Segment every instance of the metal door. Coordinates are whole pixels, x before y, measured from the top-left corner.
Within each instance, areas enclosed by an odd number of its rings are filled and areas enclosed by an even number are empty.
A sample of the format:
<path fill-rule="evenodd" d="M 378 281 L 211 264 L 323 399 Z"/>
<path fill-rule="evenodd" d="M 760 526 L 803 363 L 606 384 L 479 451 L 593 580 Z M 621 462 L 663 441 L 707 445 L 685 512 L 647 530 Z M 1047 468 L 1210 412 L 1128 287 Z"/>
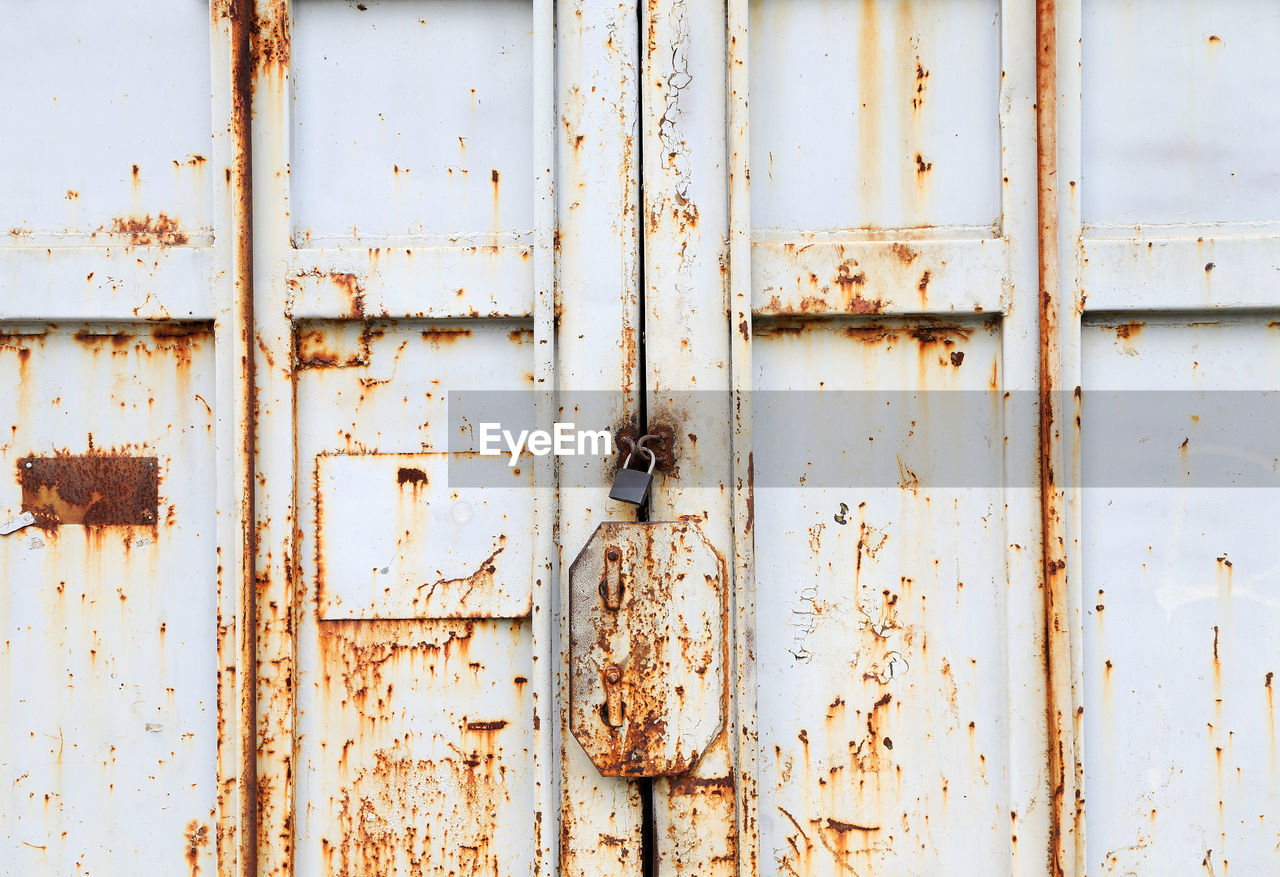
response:
<path fill-rule="evenodd" d="M 2 781 L 0 874 L 13 875 L 234 873 L 246 841 L 250 672 L 244 547 L 249 518 L 246 448 L 247 279 L 236 229 L 246 219 L 240 201 L 245 137 L 233 99 L 236 30 L 228 3 L 143 2 L 122 6 L 62 1 L 30 5 L 5 3 L 0 41 L 8 85 L 0 101 L 6 122 L 0 137 L 0 307 L 3 369 L 0 512 L 8 521 L 26 509 L 35 522 L 0 537 L 0 775 Z"/>
<path fill-rule="evenodd" d="M 1273 4 L 1238 0 L 1217 3 L 1085 2 L 1057 5 L 1058 126 L 1061 370 L 1065 398 L 1060 458 L 1075 476 L 1062 524 L 1067 578 L 1061 582 L 1057 665 L 1072 668 L 1054 695 L 1060 715 L 1076 715 L 1076 801 L 1064 800 L 1061 818 L 1078 873 L 1110 875 L 1157 873 L 1264 874 L 1280 868 L 1276 815 L 1280 797 L 1272 687 L 1278 652 L 1276 623 L 1274 392 L 1277 388 L 1277 238 L 1280 111 L 1275 102 L 1252 97 L 1280 85 L 1275 49 L 1280 27 Z"/>
<path fill-rule="evenodd" d="M 1036 433 L 1005 422 L 1019 395 L 1038 400 L 1034 15 L 1027 4 L 588 3 L 310 2 L 257 4 L 253 74 L 258 802 L 258 873 L 819 873 L 926 869 L 939 860 L 985 872 L 1040 870 L 1049 834 Z M 500 497 L 447 484 L 446 392 L 475 387 L 560 394 L 538 416 L 571 420 L 591 392 L 607 394 L 603 425 L 666 432 L 672 442 L 648 509 L 650 519 L 694 521 L 734 573 L 725 629 L 732 669 L 719 736 L 689 773 L 637 782 L 600 776 L 566 725 L 567 566 L 599 522 L 632 514 L 606 499 L 612 460 L 560 461 L 557 493 L 518 483 Z M 817 407 L 851 408 L 880 391 L 906 399 L 962 389 L 997 432 L 972 451 L 995 453 L 996 467 L 981 484 L 931 479 L 924 467 L 944 425 L 920 429 L 918 456 L 895 460 L 893 481 L 788 483 L 772 463 L 846 454 L 855 438 L 778 434 L 779 417 L 760 400 L 815 396 Z M 546 476 L 533 459 L 521 478 Z"/>
<path fill-rule="evenodd" d="M 1273 541 L 1274 464 L 1265 435 L 1276 361 L 1276 105 L 1241 94 L 1242 81 L 1274 92 L 1276 19 L 1263 0 L 1168 4 L 1151 0 L 627 0 L 139 0 L 128 15 L 79 0 L 5 10 L 6 130 L 0 134 L 0 360 L 7 364 L 0 480 L 0 669 L 3 874 L 438 875 L 692 875 L 1269 873 L 1276 870 Z M 646 517 L 696 528 L 728 573 L 725 608 L 703 626 L 721 631 L 728 670 L 716 737 L 688 772 L 639 780 L 601 776 L 569 726 L 569 565 L 602 520 L 635 520 L 640 512 L 607 499 L 615 456 L 522 456 L 482 485 L 458 476 L 479 450 L 460 392 L 516 397 L 537 429 L 559 422 L 660 437 L 662 453 Z"/>

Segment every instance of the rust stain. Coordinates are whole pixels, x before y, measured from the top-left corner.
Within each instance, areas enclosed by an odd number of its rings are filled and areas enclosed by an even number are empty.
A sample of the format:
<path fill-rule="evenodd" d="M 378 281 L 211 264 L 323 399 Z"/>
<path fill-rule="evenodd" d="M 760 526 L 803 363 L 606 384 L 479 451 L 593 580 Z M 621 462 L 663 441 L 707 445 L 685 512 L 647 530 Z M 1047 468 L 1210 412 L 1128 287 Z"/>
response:
<path fill-rule="evenodd" d="M 209 832 L 207 826 L 194 820 L 188 824 L 185 835 L 186 847 L 185 855 L 193 876 L 199 874 L 199 860 L 201 849 L 209 844 Z"/>
<path fill-rule="evenodd" d="M 919 58 L 917 58 L 915 76 L 915 94 L 910 102 L 913 109 L 918 112 L 922 107 L 924 102 L 924 97 L 928 79 L 930 75 L 930 71 L 922 66 Z"/>
<path fill-rule="evenodd" d="M 326 279 L 342 290 L 349 304 L 349 317 L 356 319 L 365 319 L 365 290 L 356 274 L 334 270 L 325 271 L 317 267 L 300 273 L 288 279 L 289 286 L 295 289 L 299 287 L 299 281 L 303 278 L 310 277 Z"/>
<path fill-rule="evenodd" d="M 675 429 L 667 424 L 654 424 L 649 427 L 648 433 L 651 437 L 644 447 L 655 455 L 655 471 L 678 474 L 675 435 Z M 614 430 L 614 439 L 617 452 L 616 468 L 620 468 L 642 434 L 633 424 L 626 424 Z M 639 462 L 647 463 L 647 458 L 641 453 L 632 458 L 632 468 L 639 468 Z"/>
<path fill-rule="evenodd" d="M 159 467 L 157 458 L 92 452 L 84 455 L 65 454 L 51 457 L 28 456 L 18 461 L 18 476 L 22 492 L 22 507 L 36 516 L 37 524 L 47 530 L 54 530 L 62 524 L 82 524 L 86 526 L 157 526 Z"/>
<path fill-rule="evenodd" d="M 491 731 L 500 730 L 510 724 L 505 720 L 481 720 L 479 721 L 468 721 L 466 725 L 466 730 L 474 732 Z"/>
<path fill-rule="evenodd" d="M 415 487 L 427 484 L 427 478 L 425 474 L 421 469 L 412 467 L 399 467 L 397 474 L 397 483 L 402 486 L 408 484 Z"/>
<path fill-rule="evenodd" d="M 327 775 L 338 777 L 329 798 L 330 816 L 321 829 L 326 873 L 341 877 L 381 874 L 498 875 L 512 871 L 491 845 L 499 824 L 513 802 L 510 768 L 499 741 L 501 730 L 510 724 L 509 718 L 458 719 L 457 734 L 436 752 L 422 750 L 412 741 L 416 734 L 397 730 L 405 716 L 397 698 L 417 699 L 459 685 L 472 692 L 486 689 L 482 665 L 473 659 L 470 641 L 479 628 L 496 632 L 495 624 L 475 621 L 365 620 L 322 623 L 319 630 L 326 689 L 325 701 L 333 730 Z M 350 716 L 355 726 L 344 725 Z"/>
<path fill-rule="evenodd" d="M 464 327 L 434 327 L 420 331 L 422 338 L 432 343 L 450 343 L 472 335 L 472 330 Z"/>
<path fill-rule="evenodd" d="M 468 576 L 454 579 L 441 578 L 433 582 L 427 582 L 418 586 L 418 592 L 426 591 L 414 599 L 414 604 L 429 603 L 435 592 L 442 587 L 449 589 L 457 589 L 463 591 L 459 601 L 465 603 L 470 594 L 478 588 L 483 592 L 492 591 L 497 570 L 496 559 L 505 550 L 507 539 L 506 535 L 499 535 L 497 545 L 490 555 L 482 560 L 475 571 Z"/>
<path fill-rule="evenodd" d="M 735 791 L 735 784 L 732 776 L 723 776 L 701 777 L 695 774 L 682 774 L 672 777 L 669 781 L 670 788 L 673 794 L 689 795 L 704 792 L 716 795 L 725 795 L 732 796 Z"/>
<path fill-rule="evenodd" d="M 911 264 L 918 257 L 918 253 L 906 244 L 899 242 L 891 244 L 890 251 L 902 264 L 907 265 Z"/>
<path fill-rule="evenodd" d="M 289 0 L 271 0 L 270 8 L 264 16 L 258 13 L 259 4 L 251 4 L 250 33 L 251 61 L 253 68 L 258 71 L 282 73 L 289 63 L 290 49 Z"/>
<path fill-rule="evenodd" d="M 111 233 L 128 237 L 132 245 L 182 246 L 189 242 L 189 236 L 175 221 L 162 211 L 153 219 L 149 213 L 142 217 L 118 217 L 112 220 Z"/>
<path fill-rule="evenodd" d="M 915 155 L 916 171 L 918 176 L 922 175 L 931 171 L 933 167 L 933 163 L 925 160 L 922 154 L 918 153 Z"/>
<path fill-rule="evenodd" d="M 972 330 L 964 327 L 950 326 L 914 326 L 908 330 L 910 335 L 923 346 L 941 343 L 943 345 L 948 347 L 954 345 L 957 337 L 967 340 L 972 336 Z"/>

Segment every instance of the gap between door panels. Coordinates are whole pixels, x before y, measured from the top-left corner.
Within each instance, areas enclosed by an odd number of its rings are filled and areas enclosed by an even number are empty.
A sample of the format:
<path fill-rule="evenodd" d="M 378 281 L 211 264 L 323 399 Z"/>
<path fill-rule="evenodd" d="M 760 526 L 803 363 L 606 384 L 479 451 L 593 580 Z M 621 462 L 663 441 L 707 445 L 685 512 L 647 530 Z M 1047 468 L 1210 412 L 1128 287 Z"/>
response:
<path fill-rule="evenodd" d="M 645 223 L 642 219 L 637 225 L 637 293 L 639 314 L 638 375 L 639 432 L 642 436 L 648 432 L 648 400 L 646 341 L 645 325 L 647 320 L 645 258 Z M 640 864 L 643 877 L 657 877 L 657 839 L 654 795 L 656 790 L 654 780 L 648 777 L 635 780 L 642 807 Z M 636 138 L 638 197 L 642 218 L 644 214 L 645 193 L 644 162 L 644 135 L 643 127 Z M 637 50 L 640 55 L 640 66 L 643 70 L 645 45 L 641 35 L 645 33 L 644 4 L 636 3 L 637 27 Z M 644 119 L 644 88 L 637 88 L 637 119 Z M 650 509 L 648 498 L 637 510 L 637 521 L 648 521 Z"/>

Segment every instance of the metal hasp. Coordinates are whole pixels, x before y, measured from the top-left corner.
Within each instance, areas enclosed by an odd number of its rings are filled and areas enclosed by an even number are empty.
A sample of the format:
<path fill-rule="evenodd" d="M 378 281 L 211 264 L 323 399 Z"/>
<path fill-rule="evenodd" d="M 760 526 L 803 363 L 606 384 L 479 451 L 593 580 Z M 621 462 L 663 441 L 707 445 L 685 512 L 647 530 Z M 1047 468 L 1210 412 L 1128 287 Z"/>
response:
<path fill-rule="evenodd" d="M 570 730 L 604 776 L 645 777 L 679 774 L 692 768 L 723 727 L 726 695 L 726 578 L 724 562 L 694 522 L 602 522 L 570 567 Z"/>

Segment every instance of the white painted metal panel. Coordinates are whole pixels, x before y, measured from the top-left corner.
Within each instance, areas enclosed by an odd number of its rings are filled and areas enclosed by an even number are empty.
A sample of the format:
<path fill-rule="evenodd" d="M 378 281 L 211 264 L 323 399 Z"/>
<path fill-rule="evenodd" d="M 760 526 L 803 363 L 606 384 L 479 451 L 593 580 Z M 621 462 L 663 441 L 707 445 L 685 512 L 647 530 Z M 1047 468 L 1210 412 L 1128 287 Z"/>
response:
<path fill-rule="evenodd" d="M 185 237 L 211 237 L 214 221 L 212 146 L 210 4 L 204 0 L 107 4 L 75 0 L 33 4 L 5 3 L 0 34 L 0 57 L 5 58 L 6 84 L 0 104 L 5 124 L 0 134 L 0 211 L 0 246 L 38 244 L 97 237 L 129 240 L 131 229 L 143 224 Z"/>
<path fill-rule="evenodd" d="M 1000 3 L 996 0 L 949 0 L 816 3 L 809 0 L 753 0 L 750 5 L 752 220 L 754 228 L 829 229 L 953 226 L 996 227 L 1000 217 L 1000 131 L 997 123 L 1000 88 Z"/>
<path fill-rule="evenodd" d="M 526 488 L 485 492 L 467 518 L 465 498 L 448 484 L 448 394 L 477 388 L 527 391 L 548 379 L 552 355 L 550 177 L 552 21 L 546 1 L 408 2 L 257 2 L 254 85 L 254 239 L 258 360 L 258 706 L 260 791 L 258 865 L 260 874 L 526 873 L 546 866 L 555 830 L 541 831 L 543 813 L 550 815 L 550 510 L 544 494 Z M 370 591 L 369 573 L 391 580 Z M 516 468 L 522 485 L 534 473 Z"/>
<path fill-rule="evenodd" d="M 237 262 L 245 147 L 231 85 L 240 57 L 230 3 L 178 2 L 5 4 L 0 40 L 6 125 L 0 135 L 0 324 L 10 377 L 0 394 L 7 421 L 5 505 L 31 505 L 48 532 L 40 547 L 17 553 L 34 536 L 31 527 L 5 536 L 0 619 L 4 632 L 1 756 L 8 791 L 0 813 L 0 870 L 17 875 L 124 872 L 243 874 L 252 827 L 245 822 L 248 767 L 245 711 L 252 674 L 245 665 L 247 461 L 245 284 Z M 144 501 L 135 488 L 158 474 L 158 505 L 120 518 L 122 497 Z M 19 498 L 13 488 L 32 473 L 48 483 Z M 33 453 L 32 469 L 18 468 L 18 457 Z"/>
<path fill-rule="evenodd" d="M 1275 474 L 1274 425 L 1258 430 L 1250 390 L 1275 390 L 1277 282 L 1277 114 L 1275 101 L 1255 99 L 1280 81 L 1274 48 L 1280 21 L 1268 2 L 1167 3 L 1086 1 L 1059 7 L 1062 136 L 1062 294 L 1064 387 L 1078 389 L 1077 420 L 1067 459 L 1077 485 L 1067 522 L 1074 700 L 1078 765 L 1083 777 L 1083 837 L 1076 833 L 1076 873 L 1272 874 L 1280 865 L 1274 812 L 1280 799 L 1269 676 L 1275 661 L 1275 489 L 1264 489 L 1259 474 Z M 1113 391 L 1123 391 L 1132 425 L 1117 421 Z M 1133 452 L 1135 465 L 1117 472 L 1115 456 Z M 1219 469 L 1207 482 L 1202 474 L 1210 463 Z"/>
<path fill-rule="evenodd" d="M 758 867 L 761 874 L 1042 874 L 1051 830 L 1043 646 L 1043 601 L 1036 428 L 1029 421 L 1040 387 L 1035 243 L 1034 24 L 1027 3 L 784 3 L 754 2 L 750 17 L 751 365 L 754 458 L 744 474 L 755 483 L 746 523 L 754 538 L 754 638 L 758 735 Z M 895 391 L 922 411 L 898 430 L 857 431 L 861 405 L 890 403 Z M 956 453 L 963 429 L 949 419 L 966 404 L 990 424 L 985 434 Z M 861 465 L 883 441 L 895 466 L 892 477 Z M 796 463 L 786 487 L 769 459 Z M 844 459 L 854 476 L 833 480 L 831 461 Z"/>
<path fill-rule="evenodd" d="M 1087 0 L 1083 3 L 1081 156 L 1089 178 L 1084 181 L 1082 213 L 1085 225 L 1129 225 L 1224 221 L 1275 222 L 1280 191 L 1280 102 L 1273 98 L 1280 89 L 1280 16 L 1271 0 Z"/>
<path fill-rule="evenodd" d="M 120 323 L 95 326 L 31 326 L 2 338 L 3 372 L 16 378 L 16 392 L 0 396 L 0 421 L 5 424 L 0 464 L 8 475 L 0 486 L 0 515 L 9 520 L 25 507 L 33 509 L 40 523 L 0 538 L 0 704 L 4 704 L 0 772 L 5 791 L 0 813 L 1 872 L 17 875 L 213 872 L 218 790 L 215 755 L 220 711 L 216 682 L 218 576 L 215 522 L 214 348 L 210 328 L 198 325 L 182 331 Z M 146 489 L 139 481 L 104 480 L 99 467 L 118 457 L 156 459 L 158 502 L 127 523 L 101 509 L 115 496 Z M 19 485 L 23 472 L 51 457 L 63 464 L 35 499 Z M 78 510 L 84 523 L 68 521 Z"/>
<path fill-rule="evenodd" d="M 1277 771 L 1273 675 L 1280 662 L 1280 645 L 1274 633 L 1280 623 L 1280 569 L 1275 558 L 1277 489 L 1261 487 L 1249 472 L 1256 461 L 1273 470 L 1277 462 L 1239 459 L 1241 475 L 1207 486 L 1192 479 L 1202 460 L 1223 460 L 1244 451 L 1244 434 L 1217 434 L 1222 417 L 1247 430 L 1247 407 L 1259 402 L 1252 390 L 1280 390 L 1280 334 L 1270 317 L 1225 316 L 1202 321 L 1173 317 L 1089 321 L 1083 331 L 1082 360 L 1085 394 L 1082 510 L 1084 630 L 1085 781 L 1088 792 L 1088 860 L 1090 873 L 1273 873 L 1279 866 L 1280 775 Z M 1143 457 L 1187 472 L 1185 482 L 1096 484 L 1091 467 L 1126 438 L 1143 442 Z M 1122 435 L 1116 423 L 1090 419 L 1090 393 L 1125 392 L 1134 407 L 1150 411 L 1177 404 L 1180 423 L 1153 422 L 1142 434 Z M 1194 401 L 1184 391 L 1204 393 Z"/>
<path fill-rule="evenodd" d="M 559 417 L 575 421 L 581 414 L 571 406 L 574 394 L 594 391 L 606 400 L 602 414 L 613 424 L 638 424 L 641 408 L 641 314 L 639 306 L 640 178 L 639 105 L 641 35 L 635 4 L 571 0 L 558 4 L 556 90 L 557 325 L 555 376 L 557 388 L 570 400 Z M 601 776 L 569 728 L 567 673 L 569 645 L 568 572 L 572 561 L 602 520 L 633 520 L 635 511 L 607 499 L 612 460 L 577 456 L 560 460 L 561 480 L 584 486 L 559 490 L 556 684 L 558 716 L 560 855 L 556 865 L 566 877 L 606 874 L 635 877 L 642 873 L 643 807 L 637 784 L 619 778 Z"/>
<path fill-rule="evenodd" d="M 456 454 L 326 454 L 316 457 L 318 585 L 321 618 L 483 618 L 522 617 L 530 612 L 532 595 L 532 509 L 527 501 L 533 482 L 531 465 L 509 469 L 510 486 L 450 487 L 449 467 Z"/>
<path fill-rule="evenodd" d="M 301 247 L 346 240 L 469 232 L 529 234 L 533 226 L 533 6 L 526 0 L 437 0 L 416 3 L 397 0 L 301 0 L 296 4 L 292 50 L 295 104 L 292 171 L 294 240 Z"/>
<path fill-rule="evenodd" d="M 760 712 L 761 856 L 764 873 L 926 873 L 943 860 L 948 874 L 1010 873 L 1006 777 L 1009 773 L 1007 636 L 1004 488 L 999 483 L 945 488 L 921 484 L 914 471 L 934 466 L 956 425 L 933 418 L 898 432 L 869 436 L 845 430 L 808 429 L 792 434 L 788 456 L 811 461 L 818 481 L 826 460 L 878 440 L 900 451 L 900 486 L 767 487 L 758 444 L 755 502 L 759 615 L 757 649 Z M 998 320 L 936 328 L 914 337 L 911 323 L 813 325 L 795 333 L 758 325 L 753 356 L 757 390 L 831 394 L 832 424 L 847 426 L 859 417 L 851 406 L 886 403 L 867 389 L 938 393 L 965 391 L 975 407 L 988 409 L 998 437 L 1002 402 L 1000 327 Z M 756 442 L 788 441 L 785 432 L 757 421 Z M 771 418 L 766 397 L 756 394 L 756 417 Z M 971 448 L 968 453 L 986 457 L 990 448 Z M 964 857 L 951 845 L 964 837 Z"/>

